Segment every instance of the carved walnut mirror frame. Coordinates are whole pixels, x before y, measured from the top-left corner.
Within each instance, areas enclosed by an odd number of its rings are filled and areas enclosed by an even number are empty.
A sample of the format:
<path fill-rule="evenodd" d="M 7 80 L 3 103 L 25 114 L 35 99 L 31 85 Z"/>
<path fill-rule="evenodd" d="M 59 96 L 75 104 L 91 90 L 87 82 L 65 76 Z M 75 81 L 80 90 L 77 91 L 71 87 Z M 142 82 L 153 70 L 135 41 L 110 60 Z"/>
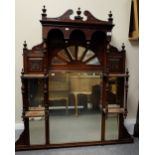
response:
<path fill-rule="evenodd" d="M 125 65 L 125 47 L 123 44 L 121 52 L 117 48 L 110 45 L 111 37 L 111 32 L 114 25 L 113 22 L 112 14 L 110 11 L 108 21 L 102 21 L 97 19 L 88 11 L 83 12 L 86 18 L 85 21 L 81 15 L 80 9 L 78 9 L 77 14 L 74 19 L 70 19 L 70 17 L 73 13 L 73 11 L 69 10 L 61 16 L 57 18 L 47 18 L 46 10 L 45 5 L 42 10 L 42 18 L 40 21 L 42 25 L 42 43 L 30 49 L 27 48 L 27 44 L 28 43 L 24 42 L 23 54 L 23 69 L 21 77 L 22 81 L 23 110 L 22 114 L 24 125 L 24 130 L 20 137 L 16 142 L 16 150 L 21 150 L 42 149 L 63 147 L 92 145 L 109 144 L 124 143 L 133 142 L 132 137 L 128 133 L 124 125 L 124 119 L 127 114 L 127 103 L 128 83 L 128 79 L 129 75 Z M 74 143 L 54 144 L 50 144 L 49 137 L 49 120 L 48 89 L 48 82 L 49 74 L 53 71 L 73 71 L 71 70 L 80 71 L 98 71 L 102 72 L 102 78 L 104 82 L 102 86 L 102 114 L 101 137 L 101 141 L 83 142 Z M 29 116 L 31 116 L 31 113 L 29 113 L 28 88 L 28 80 L 33 79 L 43 79 L 44 108 L 40 114 L 45 117 L 45 145 L 30 145 L 29 120 Z M 109 80 L 111 77 L 120 78 L 124 80 L 123 84 L 120 83 L 120 87 L 123 95 L 123 97 L 120 97 L 121 102 L 120 107 L 112 111 L 108 108 L 108 104 Z M 118 140 L 105 140 L 105 118 L 108 113 L 118 113 L 120 121 L 119 126 L 119 136 Z M 85 60 L 85 57 L 89 50 L 92 55 Z M 74 48 L 74 55 L 69 51 L 69 47 Z M 83 53 L 79 53 L 78 48 L 83 47 Z"/>

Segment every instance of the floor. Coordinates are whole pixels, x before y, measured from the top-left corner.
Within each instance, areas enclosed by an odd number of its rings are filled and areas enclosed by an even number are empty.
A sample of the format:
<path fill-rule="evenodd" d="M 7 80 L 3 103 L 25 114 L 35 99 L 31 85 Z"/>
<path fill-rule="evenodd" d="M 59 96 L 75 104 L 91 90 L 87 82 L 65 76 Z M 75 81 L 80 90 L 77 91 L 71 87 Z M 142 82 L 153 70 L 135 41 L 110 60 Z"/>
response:
<path fill-rule="evenodd" d="M 80 147 L 70 148 L 54 149 L 44 150 L 28 151 L 16 152 L 16 154 L 15 155 L 48 155 L 139 155 L 139 140 L 140 139 L 136 138 L 134 139 L 134 143 L 128 144 L 120 144 L 112 145 L 98 146 Z"/>

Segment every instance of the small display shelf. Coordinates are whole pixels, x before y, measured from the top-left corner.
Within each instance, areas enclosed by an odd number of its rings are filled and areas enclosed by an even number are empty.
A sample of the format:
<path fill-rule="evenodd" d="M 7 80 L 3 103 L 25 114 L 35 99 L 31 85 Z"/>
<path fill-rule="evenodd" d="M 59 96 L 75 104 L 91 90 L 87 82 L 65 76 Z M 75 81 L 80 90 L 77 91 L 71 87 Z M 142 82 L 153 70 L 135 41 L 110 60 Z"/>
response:
<path fill-rule="evenodd" d="M 29 110 L 32 111 L 42 111 L 46 109 L 43 107 L 30 107 Z"/>
<path fill-rule="evenodd" d="M 23 73 L 22 78 L 42 78 L 47 77 L 43 74 L 24 74 Z"/>
<path fill-rule="evenodd" d="M 112 73 L 108 74 L 102 74 L 106 77 L 127 77 L 129 75 L 125 73 L 126 74 L 120 74 L 122 73 L 119 74 L 115 73 Z"/>
<path fill-rule="evenodd" d="M 45 115 L 45 111 L 41 110 L 33 110 L 29 111 L 26 111 L 25 113 L 25 117 L 44 117 Z"/>
<path fill-rule="evenodd" d="M 125 109 L 120 107 L 120 105 L 115 104 L 111 104 L 110 106 L 109 104 L 107 108 L 103 108 L 103 112 L 106 113 L 110 113 L 108 114 L 113 113 L 119 113 L 117 114 L 122 113 L 126 112 L 125 111 Z"/>
<path fill-rule="evenodd" d="M 124 113 L 125 112 L 124 108 L 108 108 L 107 111 L 109 113 Z M 104 113 L 106 113 L 106 109 L 105 108 L 103 109 Z"/>

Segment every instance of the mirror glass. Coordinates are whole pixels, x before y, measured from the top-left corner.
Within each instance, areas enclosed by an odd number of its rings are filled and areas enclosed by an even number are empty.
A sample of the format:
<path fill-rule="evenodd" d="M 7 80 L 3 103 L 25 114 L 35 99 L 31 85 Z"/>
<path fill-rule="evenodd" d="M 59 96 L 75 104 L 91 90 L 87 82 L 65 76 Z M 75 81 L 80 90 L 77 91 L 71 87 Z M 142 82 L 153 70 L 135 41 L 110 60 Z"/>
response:
<path fill-rule="evenodd" d="M 30 139 L 30 143 L 31 145 L 40 144 L 45 144 L 45 121 L 44 117 L 30 117 L 29 120 L 29 125 Z"/>
<path fill-rule="evenodd" d="M 63 59 L 68 62 L 70 61 L 70 60 L 67 55 L 64 49 L 63 49 L 59 51 L 58 54 L 59 58 Z"/>
<path fill-rule="evenodd" d="M 98 59 L 99 58 L 94 57 L 96 58 L 94 58 L 87 62 L 88 65 L 100 65 L 100 63 Z"/>
<path fill-rule="evenodd" d="M 65 143 L 77 142 L 100 141 L 101 139 L 101 108 L 102 108 L 100 100 L 101 96 L 101 72 L 81 72 L 73 71 L 71 72 L 51 72 L 49 79 L 49 109 L 50 131 L 50 143 L 54 144 Z"/>
<path fill-rule="evenodd" d="M 95 55 L 95 53 L 89 49 L 86 54 L 83 60 L 84 61 L 86 61 Z"/>
<path fill-rule="evenodd" d="M 65 49 L 61 49 L 59 52 L 58 50 L 57 54 L 52 58 L 51 63 L 53 65 L 64 65 L 70 63 L 74 63 L 74 61 L 79 63 L 79 62 L 83 64 L 90 65 L 101 65 L 99 60 L 93 51 L 82 46 L 69 46 Z"/>
<path fill-rule="evenodd" d="M 29 110 L 33 110 L 35 108 L 39 108 L 44 106 L 43 93 L 43 80 L 41 79 L 30 79 L 28 82 L 28 96 L 29 106 Z"/>
<path fill-rule="evenodd" d="M 84 53 L 86 49 L 87 48 L 81 47 L 83 46 L 78 46 L 78 60 L 80 60 Z"/>
<path fill-rule="evenodd" d="M 64 61 L 57 57 L 53 57 L 51 64 L 52 62 L 52 66 L 54 63 L 54 65 L 61 64 L 66 64 Z"/>
<path fill-rule="evenodd" d="M 120 106 L 118 98 L 118 89 L 117 78 L 116 77 L 112 77 L 110 78 L 109 79 L 109 85 L 108 100 L 108 104 L 110 105 L 108 105 L 110 108 L 115 107 L 113 108 L 117 107 L 121 107 Z"/>
<path fill-rule="evenodd" d="M 109 80 L 109 85 L 108 100 L 108 108 L 119 108 L 124 106 L 124 78 L 118 77 L 110 77 Z"/>
<path fill-rule="evenodd" d="M 75 46 L 69 46 L 67 49 L 69 53 L 73 60 L 75 60 L 76 56 L 76 51 Z"/>
<path fill-rule="evenodd" d="M 108 114 L 105 119 L 105 140 L 117 140 L 119 137 L 119 114 Z"/>

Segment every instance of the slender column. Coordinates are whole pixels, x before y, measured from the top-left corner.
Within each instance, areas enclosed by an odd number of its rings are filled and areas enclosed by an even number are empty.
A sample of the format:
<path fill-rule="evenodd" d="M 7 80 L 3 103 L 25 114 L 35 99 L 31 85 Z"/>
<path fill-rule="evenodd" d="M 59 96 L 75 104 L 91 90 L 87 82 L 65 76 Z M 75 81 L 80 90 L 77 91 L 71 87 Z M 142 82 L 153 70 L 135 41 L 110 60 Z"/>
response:
<path fill-rule="evenodd" d="M 127 101 L 128 89 L 128 85 L 129 73 L 127 68 L 125 79 L 125 92 L 124 96 L 125 94 L 124 108 L 124 116 L 123 114 L 119 114 L 119 139 L 122 139 L 124 136 L 124 131 L 123 133 L 124 129 L 123 130 L 124 122 L 124 118 L 128 117 L 127 116 L 128 111 L 127 110 Z"/>
<path fill-rule="evenodd" d="M 102 110 L 101 123 L 102 123 L 101 128 L 101 140 L 104 141 L 105 137 L 105 114 L 103 110 L 105 107 L 105 85 L 106 79 L 102 73 L 102 86 L 101 90 L 102 94 L 101 96 Z"/>
<path fill-rule="evenodd" d="M 120 141 L 123 137 L 123 131 L 124 121 L 123 114 L 119 114 L 119 137 L 118 135 L 119 139 Z"/>
<path fill-rule="evenodd" d="M 46 74 L 45 73 L 44 82 L 44 98 L 45 112 L 45 130 L 46 144 L 49 144 L 49 112 L 48 97 L 48 78 Z"/>
<path fill-rule="evenodd" d="M 126 72 L 125 85 L 125 102 L 124 109 L 125 107 L 124 118 L 128 117 L 127 116 L 127 112 L 128 114 L 127 107 L 127 101 L 128 89 L 128 85 L 129 73 L 128 68 Z"/>
<path fill-rule="evenodd" d="M 106 124 L 105 123 L 107 115 L 108 109 L 108 94 L 109 88 L 108 73 L 109 75 L 108 70 L 105 76 L 104 74 L 102 80 L 103 78 L 103 99 L 102 97 L 103 105 L 103 109 L 105 109 L 105 111 L 102 110 L 102 127 L 101 131 L 102 129 L 101 134 L 101 136 L 102 142 L 105 138 L 105 134 L 106 130 L 105 132 L 105 126 Z"/>
<path fill-rule="evenodd" d="M 105 81 L 105 109 L 106 113 L 105 111 L 106 115 L 108 112 L 108 100 L 109 86 L 109 69 L 107 69 L 107 71 Z"/>

